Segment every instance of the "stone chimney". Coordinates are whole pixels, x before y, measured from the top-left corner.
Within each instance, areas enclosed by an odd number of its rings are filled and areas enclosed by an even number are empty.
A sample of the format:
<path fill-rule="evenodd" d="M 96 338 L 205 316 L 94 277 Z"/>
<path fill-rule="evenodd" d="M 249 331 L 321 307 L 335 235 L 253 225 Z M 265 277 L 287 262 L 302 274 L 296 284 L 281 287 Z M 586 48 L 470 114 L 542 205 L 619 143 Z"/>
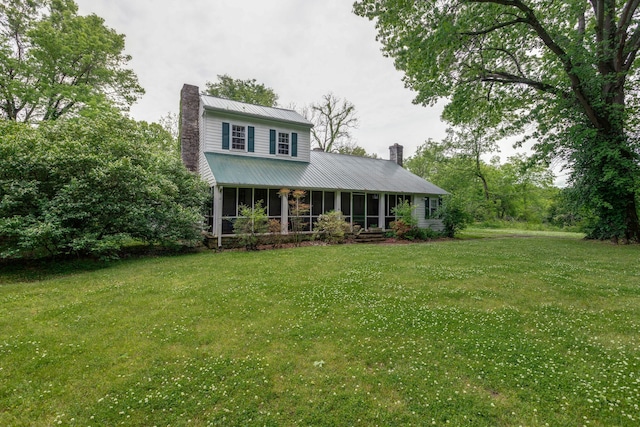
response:
<path fill-rule="evenodd" d="M 395 144 L 389 147 L 390 153 L 390 160 L 396 162 L 399 166 L 403 166 L 403 146 L 396 143 Z"/>
<path fill-rule="evenodd" d="M 184 84 L 181 91 L 180 104 L 179 131 L 179 135 L 181 151 L 181 156 L 183 163 L 188 170 L 194 172 L 198 172 L 199 154 L 199 106 L 200 100 L 199 87 L 192 85 Z"/>

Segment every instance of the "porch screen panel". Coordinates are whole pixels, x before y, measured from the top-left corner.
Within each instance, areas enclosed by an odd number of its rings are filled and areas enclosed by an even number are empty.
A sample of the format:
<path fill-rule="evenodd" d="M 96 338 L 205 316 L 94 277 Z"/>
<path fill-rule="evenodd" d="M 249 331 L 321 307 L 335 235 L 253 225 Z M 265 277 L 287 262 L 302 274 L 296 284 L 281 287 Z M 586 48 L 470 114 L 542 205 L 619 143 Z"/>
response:
<path fill-rule="evenodd" d="M 347 192 L 342 192 L 341 195 L 341 207 L 343 215 L 347 216 L 351 215 L 351 193 Z"/>
<path fill-rule="evenodd" d="M 281 208 L 281 200 L 278 194 L 279 190 L 275 189 L 269 189 L 269 201 L 268 214 L 270 217 L 281 216 L 282 211 Z"/>
<path fill-rule="evenodd" d="M 238 191 L 238 206 L 243 205 L 247 205 L 245 206 L 251 207 L 253 206 L 252 201 L 252 189 L 250 188 L 239 188 Z"/>
<path fill-rule="evenodd" d="M 324 213 L 332 211 L 335 209 L 335 193 L 333 192 L 324 192 L 324 207 L 323 211 Z"/>
<path fill-rule="evenodd" d="M 237 202 L 236 198 L 237 192 L 237 188 L 228 188 L 223 188 L 222 213 L 223 216 L 236 216 L 237 212 L 236 213 Z"/>
<path fill-rule="evenodd" d="M 321 191 L 314 191 L 313 190 L 311 200 L 312 198 L 312 214 L 313 216 L 317 216 L 321 214 L 322 213 L 322 209 L 323 195 Z"/>
<path fill-rule="evenodd" d="M 262 201 L 262 204 L 263 208 L 266 208 L 268 203 L 267 189 L 260 189 L 256 188 L 254 191 L 254 205 L 258 203 L 260 201 Z"/>

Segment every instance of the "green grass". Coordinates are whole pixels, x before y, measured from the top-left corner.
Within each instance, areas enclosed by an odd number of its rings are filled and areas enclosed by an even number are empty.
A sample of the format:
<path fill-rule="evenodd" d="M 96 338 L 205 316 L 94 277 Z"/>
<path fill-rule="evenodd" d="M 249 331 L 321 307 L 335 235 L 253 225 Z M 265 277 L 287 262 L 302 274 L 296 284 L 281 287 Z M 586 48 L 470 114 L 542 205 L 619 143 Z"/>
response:
<path fill-rule="evenodd" d="M 0 273 L 0 426 L 103 425 L 175 426 L 240 425 L 310 425 L 637 426 L 640 414 L 640 246 L 617 246 L 558 236 L 481 239 L 424 244 L 323 246 L 259 252 L 223 252 L 121 261 L 105 266 L 88 263 L 6 269 Z"/>

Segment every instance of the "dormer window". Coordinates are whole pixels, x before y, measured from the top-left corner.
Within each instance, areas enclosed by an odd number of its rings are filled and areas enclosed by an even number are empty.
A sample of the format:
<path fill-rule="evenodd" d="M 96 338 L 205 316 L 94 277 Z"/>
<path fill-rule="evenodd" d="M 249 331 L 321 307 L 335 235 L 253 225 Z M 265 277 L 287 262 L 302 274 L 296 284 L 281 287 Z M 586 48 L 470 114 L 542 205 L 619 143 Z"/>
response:
<path fill-rule="evenodd" d="M 245 126 L 237 125 L 233 124 L 232 127 L 232 141 L 231 148 L 235 150 L 245 150 L 246 144 L 246 130 Z"/>
<path fill-rule="evenodd" d="M 287 133 L 279 132 L 278 135 L 278 154 L 289 155 L 289 134 Z"/>

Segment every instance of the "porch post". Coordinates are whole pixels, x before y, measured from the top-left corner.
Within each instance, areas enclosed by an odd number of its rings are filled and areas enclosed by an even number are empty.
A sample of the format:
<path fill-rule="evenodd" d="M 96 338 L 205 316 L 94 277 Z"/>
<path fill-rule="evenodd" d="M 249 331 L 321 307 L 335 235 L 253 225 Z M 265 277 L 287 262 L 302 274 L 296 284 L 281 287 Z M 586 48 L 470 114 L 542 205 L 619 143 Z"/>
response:
<path fill-rule="evenodd" d="M 385 230 L 385 194 L 380 192 L 378 200 L 379 208 L 379 214 L 378 225 L 381 229 Z"/>
<path fill-rule="evenodd" d="M 218 241 L 217 244 L 219 249 L 222 245 L 222 188 L 216 185 L 214 186 L 213 203 L 213 230 L 212 230 Z"/>
<path fill-rule="evenodd" d="M 341 206 L 341 193 L 340 191 L 336 191 L 335 193 L 334 204 L 334 210 L 337 211 L 342 211 Z"/>
<path fill-rule="evenodd" d="M 280 196 L 281 200 L 281 234 L 288 234 L 288 196 L 286 195 L 282 195 Z"/>

